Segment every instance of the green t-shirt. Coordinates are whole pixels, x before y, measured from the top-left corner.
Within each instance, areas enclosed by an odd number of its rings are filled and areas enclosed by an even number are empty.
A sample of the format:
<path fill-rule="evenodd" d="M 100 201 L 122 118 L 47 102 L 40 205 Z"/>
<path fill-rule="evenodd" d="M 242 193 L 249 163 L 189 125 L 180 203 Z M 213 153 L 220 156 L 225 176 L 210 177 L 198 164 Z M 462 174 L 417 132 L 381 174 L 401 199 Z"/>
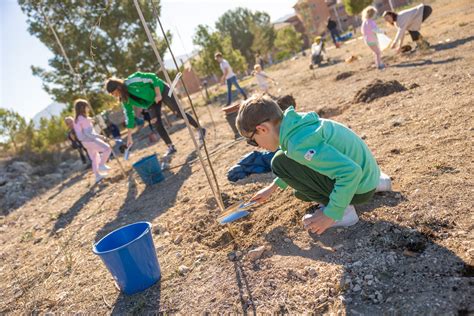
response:
<path fill-rule="evenodd" d="M 137 107 L 147 109 L 153 104 L 156 96 L 155 89 L 157 87 L 159 88 L 161 93 L 163 93 L 165 82 L 159 78 L 156 74 L 152 73 L 135 72 L 135 73 L 131 75 L 125 80 L 125 84 L 129 93 L 129 97 L 127 101 L 122 101 L 122 106 L 124 111 L 126 126 L 128 128 L 133 128 L 135 125 L 135 117 L 133 107 Z"/>

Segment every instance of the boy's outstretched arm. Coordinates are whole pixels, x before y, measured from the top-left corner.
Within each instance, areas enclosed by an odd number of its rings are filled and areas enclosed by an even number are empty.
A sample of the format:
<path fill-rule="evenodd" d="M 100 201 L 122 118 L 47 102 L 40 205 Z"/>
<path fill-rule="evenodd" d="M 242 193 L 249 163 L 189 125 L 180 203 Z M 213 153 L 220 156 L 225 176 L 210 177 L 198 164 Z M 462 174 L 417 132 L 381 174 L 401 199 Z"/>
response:
<path fill-rule="evenodd" d="M 274 181 L 273 183 L 266 187 L 260 190 L 252 197 L 250 201 L 254 202 L 261 203 L 268 199 L 272 194 L 278 187 L 278 186 Z"/>

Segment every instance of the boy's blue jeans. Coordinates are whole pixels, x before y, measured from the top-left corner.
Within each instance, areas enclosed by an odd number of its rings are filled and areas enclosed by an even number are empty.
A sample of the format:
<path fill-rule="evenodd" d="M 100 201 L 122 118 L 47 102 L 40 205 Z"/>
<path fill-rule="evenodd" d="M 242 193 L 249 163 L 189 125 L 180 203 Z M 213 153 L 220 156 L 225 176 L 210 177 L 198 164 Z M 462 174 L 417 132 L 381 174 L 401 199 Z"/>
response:
<path fill-rule="evenodd" d="M 239 85 L 237 81 L 237 77 L 235 76 L 232 77 L 226 80 L 227 84 L 227 105 L 230 105 L 232 101 L 232 85 L 235 85 L 238 90 L 244 97 L 244 99 L 247 99 L 246 93 L 245 92 Z"/>

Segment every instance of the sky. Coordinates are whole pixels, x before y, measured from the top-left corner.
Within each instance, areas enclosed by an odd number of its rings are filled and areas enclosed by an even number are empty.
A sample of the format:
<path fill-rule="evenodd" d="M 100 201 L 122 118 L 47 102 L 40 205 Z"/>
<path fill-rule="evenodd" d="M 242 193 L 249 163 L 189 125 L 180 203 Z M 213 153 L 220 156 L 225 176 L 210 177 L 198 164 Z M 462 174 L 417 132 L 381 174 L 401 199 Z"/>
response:
<path fill-rule="evenodd" d="M 29 120 L 37 113 L 53 102 L 52 98 L 42 89 L 42 83 L 40 79 L 32 75 L 31 65 L 48 68 L 48 59 L 52 58 L 52 53 L 35 37 L 31 36 L 27 30 L 26 16 L 22 12 L 16 0 L 0 0 L 0 107 L 12 109 Z M 171 31 L 173 37 L 171 47 L 175 56 L 190 54 L 195 48 L 192 43 L 192 37 L 197 26 L 203 24 L 213 27 L 217 19 L 228 10 L 239 7 L 245 7 L 253 11 L 264 11 L 268 13 L 273 21 L 285 15 L 294 12 L 292 7 L 297 0 L 161 0 L 161 20 L 164 28 Z M 164 57 L 164 60 L 170 58 L 169 52 Z"/>

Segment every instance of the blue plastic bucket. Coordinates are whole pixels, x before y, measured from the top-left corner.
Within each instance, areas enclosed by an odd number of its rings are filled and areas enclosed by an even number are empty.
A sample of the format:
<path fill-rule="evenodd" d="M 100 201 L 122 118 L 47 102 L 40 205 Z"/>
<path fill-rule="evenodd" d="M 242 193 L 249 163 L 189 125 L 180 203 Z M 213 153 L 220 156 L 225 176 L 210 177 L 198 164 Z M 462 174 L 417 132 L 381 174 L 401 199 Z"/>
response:
<path fill-rule="evenodd" d="M 164 179 L 159 162 L 155 154 L 148 156 L 143 158 L 137 162 L 133 164 L 133 167 L 137 172 L 145 184 L 152 185 L 160 182 Z"/>
<path fill-rule="evenodd" d="M 93 252 L 100 257 L 112 275 L 121 290 L 126 294 L 133 294 L 142 291 L 156 283 L 160 279 L 161 275 L 160 268 L 153 241 L 151 231 L 151 224 L 148 222 L 139 222 L 122 227 L 110 233 L 98 241 L 93 247 Z"/>

